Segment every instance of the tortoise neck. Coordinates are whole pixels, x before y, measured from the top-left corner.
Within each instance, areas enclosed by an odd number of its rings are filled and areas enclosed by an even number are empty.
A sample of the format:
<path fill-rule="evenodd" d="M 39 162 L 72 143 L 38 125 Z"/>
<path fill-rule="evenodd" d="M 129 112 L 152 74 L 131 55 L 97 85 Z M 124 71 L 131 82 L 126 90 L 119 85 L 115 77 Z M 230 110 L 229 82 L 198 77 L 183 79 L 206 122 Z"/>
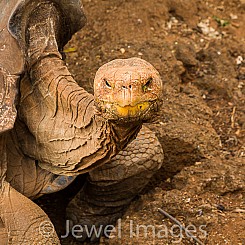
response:
<path fill-rule="evenodd" d="M 115 139 L 116 144 L 120 150 L 122 149 L 130 142 L 134 139 L 135 139 L 142 126 L 142 122 L 133 123 L 117 124 L 119 123 L 110 122 L 114 139 Z"/>

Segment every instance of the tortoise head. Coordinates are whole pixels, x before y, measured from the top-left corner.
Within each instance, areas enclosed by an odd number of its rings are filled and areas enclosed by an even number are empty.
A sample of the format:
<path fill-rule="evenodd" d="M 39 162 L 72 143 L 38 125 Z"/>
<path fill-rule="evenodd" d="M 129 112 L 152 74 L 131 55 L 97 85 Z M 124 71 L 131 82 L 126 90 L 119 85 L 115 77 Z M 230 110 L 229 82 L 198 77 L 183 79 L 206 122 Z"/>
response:
<path fill-rule="evenodd" d="M 100 67 L 96 74 L 94 84 L 94 89 L 95 103 L 97 108 L 103 117 L 106 119 L 124 123 L 127 122 L 148 121 L 152 119 L 154 115 L 158 110 L 161 103 L 162 91 L 162 81 L 158 72 L 151 64 L 140 58 L 131 58 L 127 59 L 116 59 Z"/>

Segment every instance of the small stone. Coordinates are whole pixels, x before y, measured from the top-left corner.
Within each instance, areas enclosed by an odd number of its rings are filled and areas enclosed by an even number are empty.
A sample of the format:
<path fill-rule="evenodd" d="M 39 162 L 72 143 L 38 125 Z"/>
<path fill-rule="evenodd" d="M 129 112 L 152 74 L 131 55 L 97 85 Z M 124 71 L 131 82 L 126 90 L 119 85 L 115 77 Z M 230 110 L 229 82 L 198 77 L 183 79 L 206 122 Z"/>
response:
<path fill-rule="evenodd" d="M 242 56 L 238 56 L 236 59 L 236 64 L 238 65 L 242 64 L 243 61 L 243 57 Z"/>
<path fill-rule="evenodd" d="M 121 48 L 120 51 L 123 55 L 126 51 L 124 48 Z"/>
<path fill-rule="evenodd" d="M 143 22 L 142 19 L 137 19 L 137 22 L 140 24 Z"/>
<path fill-rule="evenodd" d="M 230 16 L 232 20 L 234 20 L 238 19 L 238 16 L 231 13 Z"/>

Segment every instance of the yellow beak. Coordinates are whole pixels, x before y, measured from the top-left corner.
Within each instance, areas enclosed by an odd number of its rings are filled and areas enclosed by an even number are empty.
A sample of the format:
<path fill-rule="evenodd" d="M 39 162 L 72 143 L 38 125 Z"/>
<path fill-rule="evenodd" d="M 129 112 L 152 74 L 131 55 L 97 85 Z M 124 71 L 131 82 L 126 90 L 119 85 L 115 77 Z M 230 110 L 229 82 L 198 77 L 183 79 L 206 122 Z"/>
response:
<path fill-rule="evenodd" d="M 138 116 L 143 112 L 147 110 L 150 106 L 151 105 L 147 102 L 143 102 L 133 106 L 126 106 L 122 107 L 118 105 L 114 105 L 116 110 L 115 113 L 120 117 L 134 117 Z"/>

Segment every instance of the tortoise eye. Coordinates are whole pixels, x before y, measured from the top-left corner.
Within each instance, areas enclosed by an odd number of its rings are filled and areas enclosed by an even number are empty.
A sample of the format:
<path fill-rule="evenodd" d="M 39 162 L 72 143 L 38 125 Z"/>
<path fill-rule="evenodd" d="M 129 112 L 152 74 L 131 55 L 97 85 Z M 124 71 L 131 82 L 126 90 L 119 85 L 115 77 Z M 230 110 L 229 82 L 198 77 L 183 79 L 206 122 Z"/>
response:
<path fill-rule="evenodd" d="M 146 92 L 151 84 L 153 80 L 153 78 L 149 78 L 146 83 L 142 86 L 143 91 Z"/>
<path fill-rule="evenodd" d="M 153 80 L 152 76 L 151 78 L 148 79 L 145 85 L 145 86 L 149 87 Z"/>
<path fill-rule="evenodd" d="M 105 79 L 104 80 L 104 81 L 107 87 L 110 88 L 111 88 L 111 86 L 109 82 Z"/>

